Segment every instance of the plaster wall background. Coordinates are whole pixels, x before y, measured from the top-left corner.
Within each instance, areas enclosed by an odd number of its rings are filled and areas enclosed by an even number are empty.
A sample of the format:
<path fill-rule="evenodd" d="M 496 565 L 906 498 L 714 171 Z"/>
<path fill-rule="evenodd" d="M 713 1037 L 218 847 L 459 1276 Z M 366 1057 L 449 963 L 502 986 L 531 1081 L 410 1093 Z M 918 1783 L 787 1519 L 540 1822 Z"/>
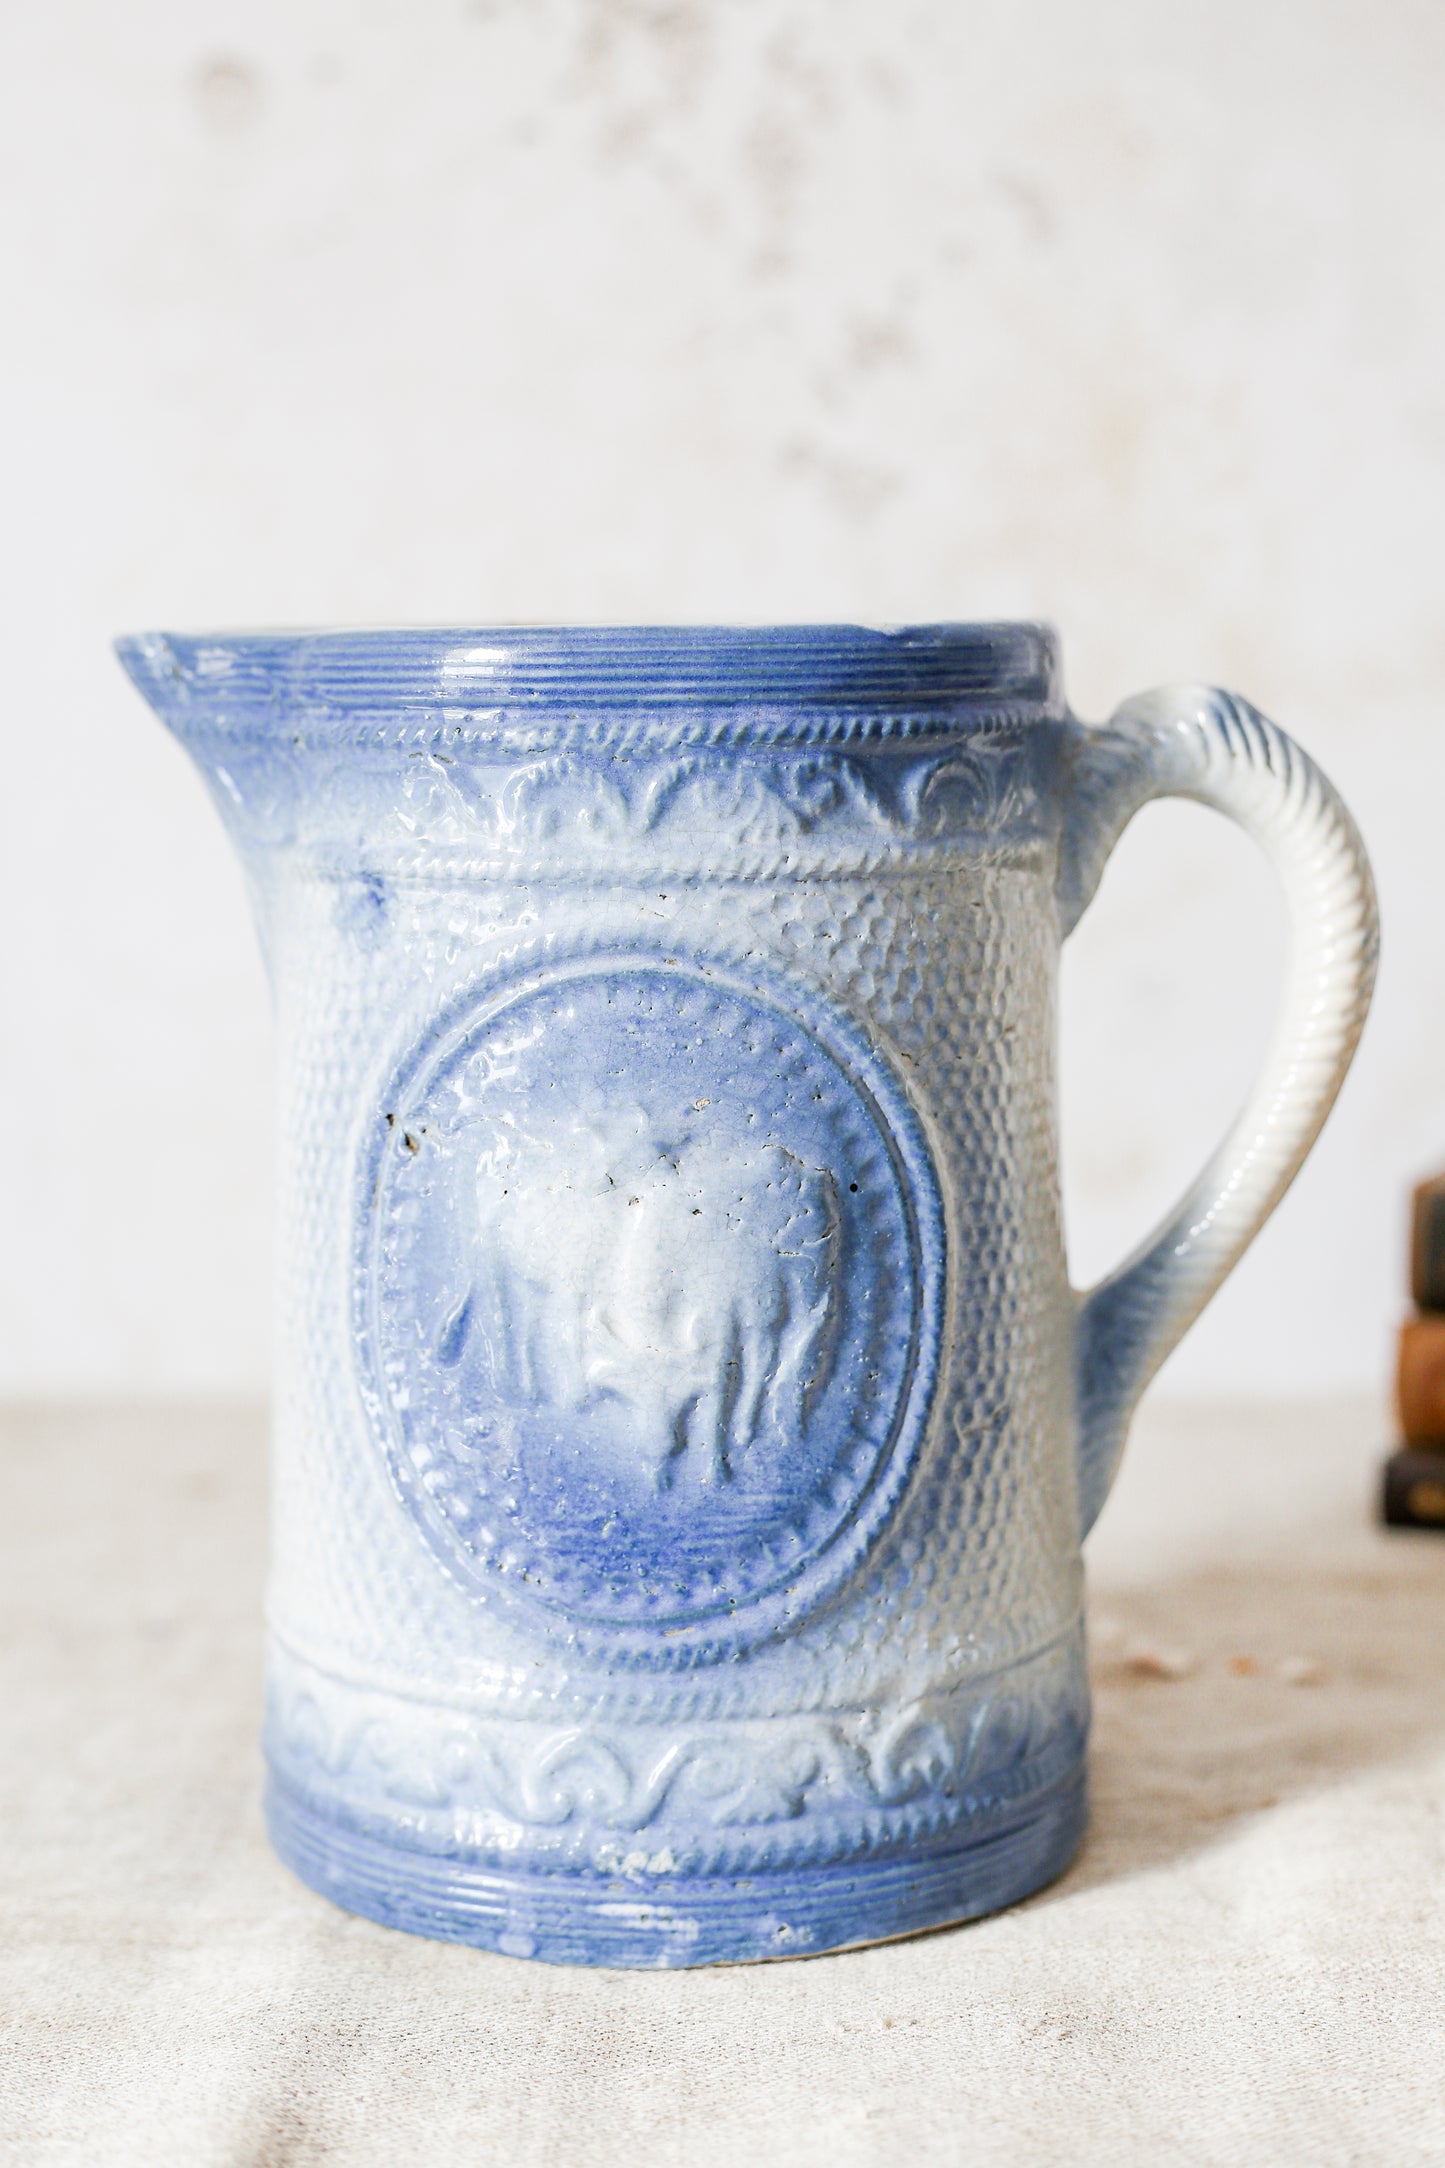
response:
<path fill-rule="evenodd" d="M 1160 679 L 1202 676 L 1243 689 L 1322 759 L 1354 807 L 1377 861 L 1387 933 L 1379 1000 L 1353 1080 L 1301 1184 L 1164 1378 L 1173 1393 L 1314 1392 L 1379 1385 L 1403 1295 L 1404 1184 L 1445 1161 L 1445 914 L 1440 899 L 1445 643 L 1445 16 L 1425 0 L 1090 0 L 470 0 L 51 0 L 0 20 L 1 545 L 8 667 L 0 841 L 5 1237 L 0 1247 L 0 1391 L 10 1396 L 259 1392 L 268 1369 L 269 1051 L 265 991 L 240 878 L 199 784 L 125 684 L 106 643 L 123 628 L 372 620 L 918 618 L 1045 614 L 1061 625 L 1075 706 L 1090 716 Z M 1067 1194 L 1078 1277 L 1112 1264 L 1183 1185 L 1232 1111 L 1262 1046 L 1284 947 L 1270 880 L 1243 840 L 1204 813 L 1173 807 L 1131 831 L 1068 960 L 1063 1012 Z"/>

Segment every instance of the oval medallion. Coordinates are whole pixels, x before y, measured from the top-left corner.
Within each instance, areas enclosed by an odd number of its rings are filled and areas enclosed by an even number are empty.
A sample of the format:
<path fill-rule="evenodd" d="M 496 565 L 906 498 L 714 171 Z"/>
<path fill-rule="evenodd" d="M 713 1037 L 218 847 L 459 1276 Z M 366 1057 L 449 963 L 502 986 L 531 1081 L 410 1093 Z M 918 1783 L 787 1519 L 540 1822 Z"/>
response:
<path fill-rule="evenodd" d="M 509 1591 L 615 1655 L 672 1665 L 723 1655 L 796 1619 L 855 1566 L 894 1508 L 922 1433 L 936 1362 L 943 1288 L 942 1211 L 919 1121 L 884 1063 L 839 1016 L 813 1016 L 804 997 L 696 965 L 615 955 L 546 969 L 471 1002 L 396 1078 L 366 1155 L 358 1291 L 364 1378 L 397 1484 L 444 1563 L 479 1594 Z"/>

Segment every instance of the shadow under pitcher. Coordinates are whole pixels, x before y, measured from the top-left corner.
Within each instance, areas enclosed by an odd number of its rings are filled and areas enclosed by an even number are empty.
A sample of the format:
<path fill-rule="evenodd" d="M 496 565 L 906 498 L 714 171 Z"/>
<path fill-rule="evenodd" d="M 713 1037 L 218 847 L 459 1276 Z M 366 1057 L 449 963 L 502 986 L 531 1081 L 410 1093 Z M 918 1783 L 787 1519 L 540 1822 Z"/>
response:
<path fill-rule="evenodd" d="M 1080 1545 L 1107 1492 L 1137 1397 L 1279 1200 L 1320 1128 L 1357 1043 L 1373 980 L 1377 927 L 1368 865 L 1353 821 L 1311 760 L 1241 698 L 1197 686 L 1148 693 L 1096 728 L 1070 716 L 1050 630 L 1024 625 L 496 630 L 138 637 L 119 644 L 128 673 L 201 767 L 248 870 L 276 999 L 281 1095 L 279 1321 L 266 1753 L 273 1843 L 313 1888 L 387 1925 L 557 1962 L 664 1967 L 819 1952 L 970 1918 L 1022 1898 L 1064 1869 L 1085 1827 L 1087 1710 Z M 1054 1046 L 1058 954 L 1131 814 L 1162 795 L 1213 805 L 1256 836 L 1284 884 L 1293 956 L 1274 1048 L 1237 1125 L 1174 1214 L 1115 1275 L 1084 1295 L 1069 1286 L 1060 1224 Z"/>

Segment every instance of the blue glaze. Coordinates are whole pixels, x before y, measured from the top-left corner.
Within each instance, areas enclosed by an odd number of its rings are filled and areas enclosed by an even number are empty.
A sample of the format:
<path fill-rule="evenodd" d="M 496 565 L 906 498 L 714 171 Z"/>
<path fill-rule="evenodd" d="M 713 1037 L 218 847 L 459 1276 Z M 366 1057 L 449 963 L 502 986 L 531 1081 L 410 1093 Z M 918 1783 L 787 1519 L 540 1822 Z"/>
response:
<path fill-rule="evenodd" d="M 282 1060 L 280 1330 L 266 1743 L 273 1842 L 312 1886 L 383 1923 L 558 1962 L 669 1966 L 815 1952 L 972 1917 L 1034 1890 L 1066 1865 L 1083 1827 L 1088 1712 L 1078 1555 L 1142 1386 L 1277 1198 L 1310 1141 L 1354 1045 L 1374 959 L 1368 873 L 1349 819 L 1316 769 L 1243 702 L 1190 690 L 1137 703 L 1102 731 L 1072 721 L 1046 627 L 508 629 L 145 637 L 120 645 L 129 672 L 199 763 L 249 871 L 274 986 Z M 1052 1023 L 1058 949 L 1132 809 L 1168 790 L 1216 803 L 1265 837 L 1292 893 L 1298 956 L 1288 1039 L 1240 1130 L 1153 1243 L 1087 1299 L 1068 1286 L 1059 1220 Z"/>
<path fill-rule="evenodd" d="M 414 1855 L 400 1875 L 393 1845 L 333 1825 L 273 1786 L 267 1801 L 268 1826 L 276 1851 L 309 1886 L 382 1925 L 546 1962 L 654 1969 L 796 1957 L 885 1940 L 986 1915 L 1053 1880 L 1072 1860 L 1088 1821 L 1081 1740 L 1071 1769 L 1053 1788 L 1013 1813 L 1000 1811 L 961 1846 L 735 1878 L 683 1880 L 529 1876 L 477 1868 L 464 1858 Z"/>
<path fill-rule="evenodd" d="M 363 1385 L 397 1485 L 449 1571 L 480 1595 L 518 1602 L 614 1662 L 671 1668 L 716 1660 L 784 1627 L 857 1566 L 892 1513 L 923 1436 L 937 1370 L 944 1268 L 942 1204 L 925 1138 L 904 1094 L 858 1034 L 810 1016 L 798 990 L 693 969 L 677 957 L 607 953 L 553 959 L 480 1010 L 473 999 L 386 1088 L 358 1198 L 357 1337 L 367 1354 Z M 721 1251 L 705 1317 L 684 1360 L 666 1361 L 614 1329 L 658 1245 L 669 1248 L 669 1285 L 712 1256 Z M 597 1318 L 576 1336 L 573 1286 L 542 1292 L 547 1263 L 526 1248 L 565 1245 L 578 1214 L 587 1214 Z M 724 1390 L 699 1389 L 714 1368 Z"/>
<path fill-rule="evenodd" d="M 726 736 L 739 743 L 949 733 L 963 714 L 1062 715 L 1057 642 L 1046 625 L 944 625 L 887 629 L 850 626 L 507 628 L 141 636 L 117 643 L 124 666 L 178 733 L 349 743 L 400 727 L 413 739 L 436 727 L 473 740 L 528 727 L 564 740 L 584 715 L 592 723 L 592 744 L 631 732 L 654 740 Z"/>

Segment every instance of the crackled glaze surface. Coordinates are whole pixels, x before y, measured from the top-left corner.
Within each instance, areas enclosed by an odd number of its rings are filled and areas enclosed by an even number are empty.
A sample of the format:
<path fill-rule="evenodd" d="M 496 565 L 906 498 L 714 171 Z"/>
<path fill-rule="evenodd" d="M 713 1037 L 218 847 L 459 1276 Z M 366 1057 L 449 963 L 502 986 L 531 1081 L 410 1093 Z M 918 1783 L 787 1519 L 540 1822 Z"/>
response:
<path fill-rule="evenodd" d="M 376 635 L 131 642 L 127 665 L 203 766 L 252 873 L 276 992 L 284 1115 L 269 1752 L 276 1842 L 308 1880 L 376 1917 L 525 1954 L 603 1963 L 679 1963 L 833 1946 L 990 1909 L 1056 1873 L 1078 1839 L 1086 1729 L 1078 1553 L 1139 1389 L 1277 1197 L 1322 1118 L 1359 1030 L 1374 950 L 1368 877 L 1353 829 L 1318 772 L 1243 704 L 1191 693 L 1088 732 L 1062 708 L 1051 638 L 1034 627 L 942 629 Z M 1267 1118 L 1233 1137 L 1175 1228 L 1081 1307 L 1065 1276 L 1055 1160 L 1053 998 L 1059 945 L 1129 810 L 1160 790 L 1189 791 L 1253 824 L 1283 867 L 1305 940 L 1284 1051 L 1261 1085 Z"/>

